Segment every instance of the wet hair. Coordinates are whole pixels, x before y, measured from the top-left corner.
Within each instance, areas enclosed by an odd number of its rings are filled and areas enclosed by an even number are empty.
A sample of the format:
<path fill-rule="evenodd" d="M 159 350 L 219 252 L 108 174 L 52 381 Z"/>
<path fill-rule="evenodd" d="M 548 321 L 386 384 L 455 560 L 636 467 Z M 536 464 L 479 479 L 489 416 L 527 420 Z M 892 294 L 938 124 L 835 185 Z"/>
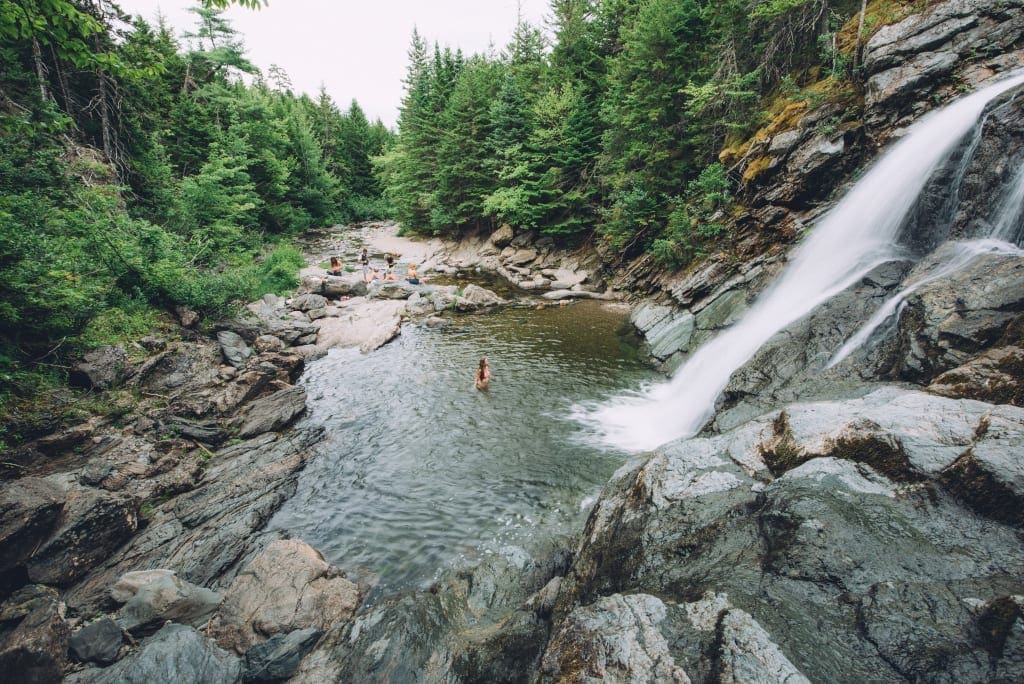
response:
<path fill-rule="evenodd" d="M 478 369 L 477 374 L 477 380 L 483 381 L 485 377 L 484 372 L 488 365 L 486 357 L 485 357 L 480 360 Z"/>
<path fill-rule="evenodd" d="M 332 256 L 330 259 L 330 264 L 332 268 L 341 266 L 341 262 L 337 256 Z"/>
<path fill-rule="evenodd" d="M 394 256 L 390 254 L 389 253 L 386 257 L 386 261 L 389 267 L 394 265 Z"/>

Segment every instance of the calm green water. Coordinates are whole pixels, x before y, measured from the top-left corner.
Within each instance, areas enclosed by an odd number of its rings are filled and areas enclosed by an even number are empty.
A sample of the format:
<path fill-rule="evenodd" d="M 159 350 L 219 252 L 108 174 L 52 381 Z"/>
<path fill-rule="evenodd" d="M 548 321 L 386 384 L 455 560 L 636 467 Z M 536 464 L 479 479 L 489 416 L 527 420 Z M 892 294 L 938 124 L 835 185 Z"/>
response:
<path fill-rule="evenodd" d="M 308 421 L 326 426 L 327 436 L 300 479 L 299 490 L 271 522 L 317 547 L 335 565 L 380 578 L 374 597 L 425 585 L 451 566 L 510 544 L 528 549 L 538 538 L 578 529 L 586 506 L 627 456 L 585 445 L 567 411 L 578 401 L 600 399 L 653 377 L 630 340 L 622 336 L 626 313 L 591 301 L 564 307 L 503 310 L 495 313 L 455 318 L 453 328 L 434 330 L 406 324 L 399 339 L 368 355 L 337 349 L 309 366 L 302 380 L 308 391 Z M 490 359 L 493 382 L 486 393 L 472 389 L 473 372 L 484 354 Z"/>

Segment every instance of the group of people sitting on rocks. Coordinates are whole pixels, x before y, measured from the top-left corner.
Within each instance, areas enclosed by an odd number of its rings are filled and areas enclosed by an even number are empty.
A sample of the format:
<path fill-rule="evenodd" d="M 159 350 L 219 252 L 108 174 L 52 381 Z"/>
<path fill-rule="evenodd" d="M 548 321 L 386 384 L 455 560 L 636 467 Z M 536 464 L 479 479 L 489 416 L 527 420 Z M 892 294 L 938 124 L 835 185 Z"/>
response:
<path fill-rule="evenodd" d="M 362 266 L 363 270 L 363 276 L 366 283 L 369 284 L 378 279 L 385 281 L 396 281 L 397 277 L 395 273 L 395 259 L 393 255 L 389 254 L 385 255 L 385 266 L 383 270 L 378 269 L 372 266 L 368 255 L 367 248 L 363 248 L 359 258 L 359 262 Z M 410 263 L 407 279 L 410 284 L 419 284 L 419 280 L 415 263 Z"/>
<path fill-rule="evenodd" d="M 364 280 L 368 285 L 376 280 L 389 281 L 396 281 L 397 277 L 395 273 L 395 256 L 388 253 L 385 257 L 385 265 L 383 269 L 378 269 L 371 264 L 367 249 L 363 248 L 358 261 L 362 267 Z M 326 274 L 328 276 L 343 276 L 344 268 L 338 256 L 331 256 L 330 261 L 330 267 Z M 410 263 L 407 274 L 407 279 L 410 284 L 416 285 L 420 283 L 416 263 Z"/>

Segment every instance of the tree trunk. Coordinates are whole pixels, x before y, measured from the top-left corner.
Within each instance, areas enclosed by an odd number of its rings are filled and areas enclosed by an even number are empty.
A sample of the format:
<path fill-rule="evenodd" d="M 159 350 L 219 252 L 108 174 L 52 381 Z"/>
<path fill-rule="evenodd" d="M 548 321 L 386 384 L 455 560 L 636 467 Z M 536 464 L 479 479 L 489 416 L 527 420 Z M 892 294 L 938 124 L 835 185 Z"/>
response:
<path fill-rule="evenodd" d="M 859 61 L 861 40 L 863 32 L 865 19 L 867 0 L 862 0 L 862 3 L 855 44 L 853 66 L 856 67 Z"/>
<path fill-rule="evenodd" d="M 109 104 L 109 88 L 106 75 L 102 69 L 98 69 L 96 73 L 99 87 L 99 103 L 102 143 L 104 154 L 109 162 L 113 162 L 115 157 L 114 150 L 113 133 L 111 122 Z"/>
<path fill-rule="evenodd" d="M 45 74 L 45 70 L 42 59 L 40 46 L 37 39 L 33 36 L 32 41 L 32 51 L 34 64 L 38 81 L 39 90 L 41 98 L 44 102 L 49 99 Z"/>

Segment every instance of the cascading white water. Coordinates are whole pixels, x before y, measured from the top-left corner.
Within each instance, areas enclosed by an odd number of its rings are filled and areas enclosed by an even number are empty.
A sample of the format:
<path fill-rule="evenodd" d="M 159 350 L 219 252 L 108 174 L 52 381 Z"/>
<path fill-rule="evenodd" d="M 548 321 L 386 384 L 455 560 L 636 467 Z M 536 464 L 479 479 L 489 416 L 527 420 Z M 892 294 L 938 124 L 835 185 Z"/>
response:
<path fill-rule="evenodd" d="M 934 170 L 944 162 L 976 124 L 988 101 L 1024 82 L 1024 74 L 1017 74 L 987 87 L 921 119 L 868 172 L 821 221 L 774 284 L 758 298 L 743 319 L 701 347 L 669 381 L 595 405 L 576 406 L 573 416 L 591 428 L 603 443 L 629 451 L 649 450 L 673 439 L 694 435 L 713 413 L 715 401 L 736 369 L 748 361 L 770 337 L 864 276 L 872 268 L 895 257 L 897 231 Z"/>
<path fill-rule="evenodd" d="M 1019 239 L 1021 217 L 1024 206 L 1024 166 L 1017 173 L 1010 185 L 1010 189 L 1000 203 L 992 223 L 993 228 L 992 237 L 999 240 L 1013 242 Z"/>
<path fill-rule="evenodd" d="M 879 327 L 894 315 L 898 314 L 907 298 L 918 289 L 924 285 L 961 270 L 978 256 L 984 254 L 1024 255 L 1015 245 L 997 239 L 984 239 L 964 242 L 951 245 L 947 254 L 942 257 L 925 272 L 884 303 L 879 309 L 833 356 L 826 368 L 834 367 L 863 345 Z"/>

